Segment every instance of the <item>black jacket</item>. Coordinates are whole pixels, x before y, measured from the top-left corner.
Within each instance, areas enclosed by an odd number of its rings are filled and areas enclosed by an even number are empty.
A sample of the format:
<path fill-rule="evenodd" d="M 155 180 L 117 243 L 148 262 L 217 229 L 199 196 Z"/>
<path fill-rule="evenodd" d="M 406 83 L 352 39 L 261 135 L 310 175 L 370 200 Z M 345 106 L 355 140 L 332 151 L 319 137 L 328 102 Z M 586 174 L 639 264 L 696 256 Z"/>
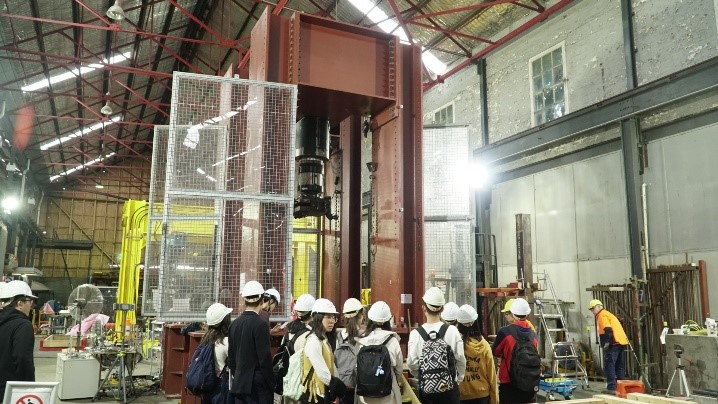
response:
<path fill-rule="evenodd" d="M 13 307 L 5 307 L 0 312 L 0 357 L 3 363 L 0 367 L 0 392 L 4 392 L 7 381 L 35 381 L 35 371 L 33 358 L 34 340 L 34 334 L 32 325 L 29 319 L 25 314 Z"/>
<path fill-rule="evenodd" d="M 269 328 L 256 312 L 250 311 L 245 311 L 230 324 L 227 365 L 233 374 L 231 389 L 232 394 L 252 394 L 252 385 L 266 385 L 270 390 L 274 388 L 275 382 L 272 370 L 272 361 L 270 351 L 270 339 Z M 254 380 L 255 370 L 257 374 L 264 378 L 263 382 Z"/>

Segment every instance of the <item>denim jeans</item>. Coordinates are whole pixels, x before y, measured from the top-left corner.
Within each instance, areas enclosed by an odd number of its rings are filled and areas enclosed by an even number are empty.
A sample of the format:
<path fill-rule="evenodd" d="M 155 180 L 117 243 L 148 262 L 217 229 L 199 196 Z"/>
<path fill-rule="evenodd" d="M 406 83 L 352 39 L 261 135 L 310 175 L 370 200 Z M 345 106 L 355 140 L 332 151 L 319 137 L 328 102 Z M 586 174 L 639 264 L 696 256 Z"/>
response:
<path fill-rule="evenodd" d="M 625 378 L 625 373 L 624 354 L 625 346 L 621 345 L 611 345 L 609 348 L 604 350 L 604 371 L 607 383 L 607 389 L 610 390 L 615 391 L 617 387 L 616 385 L 617 381 Z"/>

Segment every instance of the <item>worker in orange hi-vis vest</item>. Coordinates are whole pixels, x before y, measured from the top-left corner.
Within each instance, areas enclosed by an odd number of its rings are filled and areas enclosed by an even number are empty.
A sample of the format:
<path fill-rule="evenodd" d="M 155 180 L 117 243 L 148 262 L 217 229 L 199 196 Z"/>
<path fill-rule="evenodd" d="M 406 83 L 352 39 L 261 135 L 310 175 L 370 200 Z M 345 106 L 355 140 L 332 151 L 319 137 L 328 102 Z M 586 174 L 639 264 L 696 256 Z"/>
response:
<path fill-rule="evenodd" d="M 624 379 L 625 375 L 624 354 L 625 348 L 628 344 L 627 336 L 620 322 L 616 316 L 604 308 L 601 301 L 594 299 L 589 302 L 589 309 L 595 315 L 596 325 L 599 335 L 599 339 L 603 350 L 604 362 L 604 371 L 607 383 L 606 389 L 611 392 L 615 392 L 617 380 Z"/>

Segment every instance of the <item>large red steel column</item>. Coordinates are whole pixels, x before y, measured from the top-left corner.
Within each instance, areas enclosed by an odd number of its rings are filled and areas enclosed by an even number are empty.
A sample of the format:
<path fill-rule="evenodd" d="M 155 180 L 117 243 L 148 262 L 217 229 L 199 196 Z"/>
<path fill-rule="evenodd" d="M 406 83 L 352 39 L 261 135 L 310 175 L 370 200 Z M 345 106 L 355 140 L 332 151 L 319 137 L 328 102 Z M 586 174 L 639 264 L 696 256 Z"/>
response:
<path fill-rule="evenodd" d="M 372 301 L 385 300 L 398 318 L 407 315 L 407 309 L 411 310 L 412 322 L 419 321 L 419 301 L 424 289 L 423 262 L 423 227 L 421 157 L 421 52 L 419 45 L 403 45 L 396 36 L 315 16 L 296 13 L 289 18 L 273 15 L 265 11 L 252 31 L 249 79 L 297 84 L 299 89 L 297 118 L 313 116 L 328 118 L 335 131 L 340 133 L 342 163 L 340 187 L 342 193 L 340 243 L 341 257 L 337 265 L 327 263 L 335 243 L 325 243 L 324 280 L 335 284 L 324 286 L 325 295 L 340 305 L 347 297 L 357 297 L 360 273 L 360 248 L 361 199 L 360 178 L 362 168 L 358 156 L 361 132 L 357 129 L 362 115 L 369 114 L 373 117 L 373 160 L 377 165 L 374 182 L 377 221 L 372 240 L 375 253 L 372 264 Z M 333 190 L 334 177 L 327 172 L 325 191 Z M 412 304 L 401 304 L 401 294 L 411 295 Z M 328 234 L 327 241 L 335 234 Z"/>

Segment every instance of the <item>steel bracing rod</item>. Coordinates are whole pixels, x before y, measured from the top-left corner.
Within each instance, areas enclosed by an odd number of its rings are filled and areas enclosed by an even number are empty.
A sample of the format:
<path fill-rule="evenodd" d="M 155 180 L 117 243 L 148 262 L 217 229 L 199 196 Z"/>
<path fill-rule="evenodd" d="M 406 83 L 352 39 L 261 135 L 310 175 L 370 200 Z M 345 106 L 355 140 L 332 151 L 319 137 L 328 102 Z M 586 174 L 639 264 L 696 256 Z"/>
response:
<path fill-rule="evenodd" d="M 50 122 L 55 119 L 62 120 L 74 121 L 78 122 L 97 123 L 105 120 L 107 118 L 105 116 L 101 116 L 100 115 L 101 119 L 91 118 L 85 118 L 77 117 L 69 115 L 45 115 L 41 114 L 35 116 L 40 117 L 51 118 L 45 121 L 40 124 L 45 124 Z M 155 124 L 138 121 L 126 121 L 122 120 L 116 121 L 109 121 L 108 119 L 107 123 L 112 122 L 117 125 L 136 125 L 148 127 L 154 127 Z M 86 135 L 81 136 L 75 139 L 80 139 L 85 137 Z M 71 131 L 73 129 L 68 129 Z"/>
<path fill-rule="evenodd" d="M 50 104 L 51 111 L 53 115 L 58 115 L 55 102 L 54 103 L 52 85 L 48 85 L 48 93 L 51 97 Z M 50 76 L 47 63 L 46 62 L 46 57 L 41 57 L 43 70 L 46 80 L 50 81 Z M 35 17 L 39 16 L 39 12 L 37 2 L 31 0 L 30 4 L 32 13 Z M 59 122 L 56 118 L 53 122 L 56 137 L 59 141 L 60 131 Z M 41 35 L 42 31 L 42 25 L 38 22 L 34 22 L 34 29 L 37 36 Z M 37 45 L 40 52 L 45 53 L 44 41 L 39 39 L 38 38 Z M 65 161 L 64 153 L 60 150 L 60 156 L 62 161 Z M 63 171 L 67 171 L 63 167 Z"/>
<path fill-rule="evenodd" d="M 284 8 L 287 2 L 287 0 L 279 0 L 277 4 L 275 6 L 273 12 L 272 10 L 272 14 L 277 15 L 279 15 Z"/>
<path fill-rule="evenodd" d="M 169 7 L 165 16 L 161 31 L 164 35 L 170 30 L 175 8 Z M 158 47 L 155 51 L 152 66 L 152 70 L 157 70 L 160 62 L 159 61 L 163 52 L 163 49 Z M 144 99 L 149 99 L 154 85 L 155 77 L 149 77 L 147 86 L 145 90 Z M 139 119 L 140 121 L 144 121 L 147 105 L 142 105 L 140 110 Z M 136 126 L 132 137 L 137 138 L 141 127 Z M 164 101 L 160 97 L 160 104 L 170 105 L 169 101 Z M 155 118 L 155 124 L 160 123 Z M 160 39 L 161 43 L 166 39 Z M 165 92 L 168 91 L 166 87 Z"/>
<path fill-rule="evenodd" d="M 446 29 L 442 28 L 436 23 L 431 19 L 428 20 L 434 23 L 431 25 L 418 22 L 415 21 L 409 22 L 409 24 L 418 26 L 440 32 L 446 34 L 446 39 L 453 40 L 452 36 L 456 36 L 466 38 L 472 40 L 481 42 L 489 44 L 494 44 L 495 42 L 488 39 L 467 34 L 450 29 Z"/>
<path fill-rule="evenodd" d="M 52 30 L 44 31 L 42 35 L 26 38 L 12 42 L 17 46 L 21 45 L 28 42 L 36 40 L 38 37 L 42 38 L 56 33 L 60 33 L 72 27 L 65 27 L 63 28 L 59 28 Z M 96 18 L 85 21 L 84 24 L 92 24 L 101 21 Z M 135 6 L 123 9 L 128 13 L 137 9 L 141 6 Z M 166 0 L 153 0 L 150 4 L 160 3 Z"/>
<path fill-rule="evenodd" d="M 74 56 L 76 59 L 75 67 L 79 73 L 82 64 L 78 61 L 82 58 L 82 53 L 85 48 L 82 44 L 82 38 L 84 31 L 79 27 L 72 27 L 73 33 L 73 37 L 69 38 L 65 32 L 61 32 L 62 35 L 71 39 L 74 49 Z M 96 114 L 98 113 L 93 109 L 89 109 L 82 100 L 84 93 L 83 81 L 80 74 L 77 74 L 75 78 L 75 89 L 77 97 L 73 98 L 76 102 L 77 116 L 80 118 L 84 118 L 84 112 L 86 108 Z M 73 22 L 80 22 L 81 20 L 79 3 L 76 1 L 72 3 L 72 14 Z M 78 121 L 78 126 L 81 131 L 83 125 L 82 121 Z M 84 144 L 80 144 L 83 151 L 84 151 Z M 100 114 L 96 115 L 101 118 Z"/>
<path fill-rule="evenodd" d="M 334 9 L 336 4 L 337 4 L 337 1 L 331 2 L 326 9 L 321 6 L 317 4 L 315 0 L 309 0 L 309 3 L 313 5 L 313 6 L 317 8 L 318 12 L 317 14 L 320 16 L 327 17 L 331 17 L 331 13 Z"/>
<path fill-rule="evenodd" d="M 400 27 L 402 28 L 410 43 L 414 43 L 411 33 L 408 28 L 394 0 L 388 0 L 388 2 Z"/>
<path fill-rule="evenodd" d="M 135 75 L 131 72 L 127 78 L 126 84 L 121 83 L 118 79 L 113 80 L 125 89 L 121 110 L 125 112 L 129 113 L 128 104 L 127 100 L 130 98 L 130 93 L 140 97 L 131 87 L 134 87 Z M 122 142 L 122 131 L 126 130 L 129 136 L 137 137 L 137 135 L 132 134 L 124 124 L 119 127 L 117 137 L 111 136 L 115 141 L 121 144 L 134 153 L 137 153 L 135 149 Z M 134 40 L 132 58 L 132 66 L 136 65 L 138 60 L 141 40 L 139 35 L 136 35 Z M 146 26 L 148 17 L 147 13 L 148 7 L 146 6 L 142 8 L 139 16 L 137 29 L 140 29 Z M 153 38 L 152 40 L 161 48 L 174 56 L 174 52 L 165 47 L 164 43 Z M 142 0 L 142 4 L 146 3 L 146 0 Z M 157 111 L 161 111 L 161 109 L 156 109 Z M 180 60 L 185 63 L 184 59 Z M 145 97 L 144 100 L 149 101 Z M 117 153 L 117 146 L 115 150 Z"/>
<path fill-rule="evenodd" d="M 129 86 L 132 84 L 126 85 L 116 79 L 112 80 L 122 87 L 127 91 L 125 98 L 123 99 L 128 100 L 129 96 L 127 93 L 130 93 L 138 98 L 143 101 L 145 105 L 147 105 L 151 107 L 161 114 L 165 115 L 165 117 L 169 118 L 169 114 L 161 108 L 148 100 L 134 90 Z M 127 101 L 125 101 L 125 105 L 123 107 L 123 111 L 127 109 Z"/>
<path fill-rule="evenodd" d="M 426 83 L 422 86 L 425 92 L 465 68 L 475 60 L 484 56 L 495 50 L 504 44 L 515 38 L 532 27 L 543 21 L 553 14 L 572 2 L 574 0 L 560 0 L 555 4 L 526 22 L 501 38 L 493 44 L 488 46 L 452 68 L 444 74 L 436 79 Z"/>
<path fill-rule="evenodd" d="M 75 26 L 83 28 L 117 32 L 118 33 L 125 33 L 135 35 L 140 35 L 148 37 L 163 38 L 187 43 L 192 43 L 204 45 L 223 47 L 230 47 L 239 50 L 246 50 L 246 48 L 232 44 L 232 40 L 227 40 L 223 43 L 167 35 L 138 31 L 134 31 L 121 28 L 118 24 L 113 24 L 109 26 L 94 25 L 85 23 L 75 23 L 68 21 L 56 20 L 45 18 L 33 17 L 3 12 L 0 12 L 0 17 L 4 17 L 12 19 L 27 20 L 42 23 L 64 25 L 68 28 Z"/>
<path fill-rule="evenodd" d="M 181 58 L 178 54 L 155 38 L 150 38 L 142 39 L 140 35 L 135 35 L 136 39 L 131 42 L 119 45 L 115 45 L 112 49 L 116 52 L 118 52 L 132 43 L 133 47 L 132 57 L 135 62 L 131 66 L 136 67 L 138 56 L 139 48 L 136 44 L 138 40 L 147 40 L 156 44 L 166 50 L 171 55 L 193 69 L 194 72 L 199 73 L 199 70 L 188 62 Z M 80 45 L 87 53 L 95 57 L 97 61 L 102 62 L 103 58 L 99 54 L 95 53 L 82 44 Z M 129 21 L 126 22 L 140 30 L 143 24 L 137 25 Z M 140 10 L 140 17 L 147 13 L 146 12 L 147 7 Z M 60 32 L 59 34 L 69 39 L 74 42 L 72 38 L 68 37 L 66 33 Z M 80 29 L 76 27 L 72 27 L 75 29 Z"/>
<path fill-rule="evenodd" d="M 34 59 L 11 56 L 3 57 L 6 59 L 24 62 L 39 63 L 44 63 L 57 66 L 66 67 L 68 62 L 73 63 L 76 61 L 71 57 L 49 54 L 44 52 L 39 52 L 24 50 L 17 50 L 22 53 L 26 53 L 38 56 L 42 59 L 48 56 L 57 59 L 61 59 L 58 61 L 49 61 L 51 60 L 43 61 Z M 172 78 L 171 74 L 128 67 L 117 64 L 96 63 L 107 69 L 118 70 L 122 72 L 130 72 L 143 75 L 167 78 Z M 0 50 L 9 50 L 4 47 L 0 47 Z M 9 51 L 16 51 L 14 48 Z M 49 81 L 49 74 L 47 78 Z"/>
<path fill-rule="evenodd" d="M 429 13 L 425 13 L 414 16 L 409 19 L 411 20 L 415 20 L 449 14 L 457 13 L 461 12 L 487 8 L 498 5 L 510 3 L 515 3 L 515 0 L 495 0 L 482 3 L 461 7 L 433 12 Z"/>
<path fill-rule="evenodd" d="M 181 6 L 174 0 L 166 0 L 171 4 L 179 10 L 183 14 L 187 16 L 190 20 L 194 21 L 197 25 L 205 30 L 209 34 L 217 39 L 219 39 L 221 44 L 225 44 L 230 47 L 234 42 L 230 39 L 229 39 L 218 33 L 211 28 L 204 22 L 195 16 L 194 13 L 191 13 L 187 10 Z"/>
<path fill-rule="evenodd" d="M 248 26 L 251 19 L 259 20 L 254 14 L 258 7 L 258 3 L 254 3 L 251 9 L 247 11 L 248 16 L 244 20 L 240 28 L 237 33 L 235 39 L 238 40 L 243 37 L 242 36 L 244 32 Z M 232 51 L 231 49 L 228 49 L 226 55 L 222 60 L 220 64 L 220 68 L 225 65 L 225 64 L 231 55 Z M 249 53 L 249 51 L 246 52 Z"/>
<path fill-rule="evenodd" d="M 12 85 L 19 83 L 24 83 L 30 79 L 37 76 L 41 73 L 31 73 L 24 76 L 16 78 L 14 80 L 3 83 L 0 89 L 7 90 L 12 90 Z M 4 58 L 11 60 L 17 60 L 27 62 L 39 63 L 39 61 L 35 59 L 20 58 L 19 56 L 7 56 Z M 67 63 L 53 63 L 54 67 L 50 68 L 50 72 L 54 72 L 57 70 L 67 70 Z M 20 52 L 32 54 L 33 51 L 26 51 L 4 46 L 0 46 L 0 50 L 5 50 L 18 53 Z M 31 93 L 40 93 L 44 94 L 47 92 L 35 90 L 26 92 Z M 149 61 L 148 63 L 138 66 L 141 68 L 151 65 Z M 164 56 L 161 61 L 168 60 L 171 56 Z M 84 62 L 89 64 L 96 62 L 89 60 L 84 60 Z M 78 62 L 74 57 L 69 63 L 76 63 Z M 56 54 L 47 54 L 48 57 L 56 57 Z M 36 55 L 40 56 L 40 52 L 34 52 Z M 117 67 L 117 65 L 111 65 L 109 66 Z M 80 76 L 85 80 L 84 76 Z M 79 62 L 83 62 L 81 59 Z"/>
<path fill-rule="evenodd" d="M 423 13 L 422 8 L 428 4 L 430 0 L 424 0 L 417 4 L 414 3 L 410 0 L 406 0 L 410 7 L 402 12 L 401 11 L 402 19 L 408 24 L 420 26 L 441 32 L 444 34 L 444 38 L 451 40 L 458 48 L 462 50 L 463 54 L 457 55 L 463 57 L 467 57 L 471 55 L 471 51 L 467 48 L 455 38 L 451 35 L 461 36 L 465 36 L 466 34 L 461 33 L 450 30 L 446 30 L 440 26 L 441 25 L 431 18 L 427 19 L 431 25 L 417 22 L 413 22 L 407 21 L 407 17 L 419 13 Z M 481 38 L 470 36 L 470 38 L 479 41 L 485 41 Z M 430 46 L 426 46 L 426 48 L 433 48 Z M 446 52 L 443 49 L 439 51 Z"/>
<path fill-rule="evenodd" d="M 529 10 L 534 11 L 538 13 L 545 11 L 545 7 L 540 4 L 537 0 L 531 0 L 531 2 L 536 6 L 531 6 L 527 4 L 525 4 L 515 0 L 515 1 L 510 2 L 513 4 L 517 6 L 525 8 Z"/>

